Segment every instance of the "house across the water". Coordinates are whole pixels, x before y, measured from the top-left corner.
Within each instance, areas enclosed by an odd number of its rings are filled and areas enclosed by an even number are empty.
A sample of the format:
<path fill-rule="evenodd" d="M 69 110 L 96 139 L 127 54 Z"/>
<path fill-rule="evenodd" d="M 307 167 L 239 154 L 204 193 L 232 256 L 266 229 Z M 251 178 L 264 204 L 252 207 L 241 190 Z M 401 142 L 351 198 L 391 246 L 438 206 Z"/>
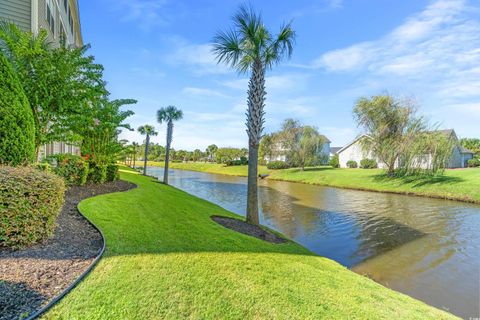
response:
<path fill-rule="evenodd" d="M 277 142 L 274 146 L 273 151 L 271 156 L 265 156 L 265 160 L 267 163 L 273 161 L 288 161 L 288 149 L 284 148 L 282 142 Z M 320 159 L 322 159 L 322 164 L 327 164 L 330 157 L 331 151 L 330 145 L 331 141 L 325 136 L 321 134 L 321 138 L 324 144 L 318 147 L 318 154 Z"/>
<path fill-rule="evenodd" d="M 368 150 L 363 150 L 362 144 L 362 140 L 368 138 L 368 135 L 361 135 L 338 151 L 340 167 L 347 168 L 347 162 L 351 160 L 356 161 L 359 165 L 361 160 L 367 158 L 376 160 L 379 168 L 387 168 L 384 163 L 380 162 L 378 158 L 374 157 L 372 152 Z M 471 151 L 461 146 L 457 136 L 453 129 L 446 130 L 440 130 L 435 132 L 440 133 L 454 142 L 454 146 L 449 163 L 447 164 L 447 168 L 463 168 L 467 167 L 467 161 L 474 157 L 474 152 Z M 431 166 L 432 156 L 430 153 L 422 157 L 418 162 L 420 168 L 427 168 Z"/>

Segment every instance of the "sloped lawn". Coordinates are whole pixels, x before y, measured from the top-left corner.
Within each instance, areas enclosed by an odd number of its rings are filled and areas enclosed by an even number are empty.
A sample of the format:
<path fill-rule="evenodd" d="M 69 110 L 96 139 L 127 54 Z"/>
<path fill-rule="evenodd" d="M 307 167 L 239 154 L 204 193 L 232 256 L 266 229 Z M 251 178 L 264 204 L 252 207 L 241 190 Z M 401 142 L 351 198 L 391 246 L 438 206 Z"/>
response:
<path fill-rule="evenodd" d="M 294 319 L 381 319 L 446 319 L 452 316 L 402 294 L 392 291 L 348 270 L 331 260 L 317 256 L 295 243 L 273 244 L 226 229 L 210 219 L 211 215 L 236 216 L 215 205 L 132 172 L 121 172 L 122 179 L 136 183 L 139 187 L 124 193 L 110 194 L 84 200 L 80 205 L 80 210 L 101 228 L 106 238 L 107 251 L 98 265 L 85 280 L 44 317 L 48 319 Z"/>

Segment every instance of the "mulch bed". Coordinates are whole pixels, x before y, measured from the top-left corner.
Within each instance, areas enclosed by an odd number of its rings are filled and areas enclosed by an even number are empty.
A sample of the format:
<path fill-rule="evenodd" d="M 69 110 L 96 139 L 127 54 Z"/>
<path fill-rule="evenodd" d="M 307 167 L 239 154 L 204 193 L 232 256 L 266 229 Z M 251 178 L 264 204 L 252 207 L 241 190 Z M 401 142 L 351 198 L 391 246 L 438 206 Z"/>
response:
<path fill-rule="evenodd" d="M 212 220 L 223 226 L 227 228 L 243 234 L 255 237 L 261 240 L 277 244 L 284 243 L 288 241 L 273 233 L 258 226 L 253 225 L 249 224 L 244 221 L 232 218 L 213 215 L 215 216 L 211 216 Z"/>
<path fill-rule="evenodd" d="M 137 187 L 133 184 L 122 180 L 98 185 L 90 185 L 79 187 L 72 187 L 66 192 L 65 203 L 58 218 L 54 236 L 44 242 L 25 249 L 14 251 L 4 248 L 0 248 L 0 320 L 18 319 L 25 315 L 31 314 L 46 304 L 78 278 L 90 265 L 100 252 L 104 242 L 100 234 L 79 212 L 77 208 L 78 203 L 83 199 L 102 194 L 128 190 Z"/>

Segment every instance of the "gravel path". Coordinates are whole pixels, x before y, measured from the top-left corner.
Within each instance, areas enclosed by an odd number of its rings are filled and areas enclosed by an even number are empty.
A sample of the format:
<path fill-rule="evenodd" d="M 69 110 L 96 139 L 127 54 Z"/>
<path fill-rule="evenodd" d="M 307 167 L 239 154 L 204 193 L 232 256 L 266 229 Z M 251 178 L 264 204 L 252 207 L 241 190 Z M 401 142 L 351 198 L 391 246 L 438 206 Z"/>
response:
<path fill-rule="evenodd" d="M 57 226 L 53 237 L 44 242 L 22 250 L 13 251 L 0 247 L 0 320 L 18 319 L 35 311 L 46 304 L 68 286 L 86 270 L 101 250 L 103 243 L 100 233 L 85 220 L 78 211 L 77 204 L 83 199 L 102 194 L 132 189 L 136 185 L 123 181 L 117 181 L 98 185 L 91 185 L 70 188 L 66 193 L 65 202 L 57 221 Z"/>

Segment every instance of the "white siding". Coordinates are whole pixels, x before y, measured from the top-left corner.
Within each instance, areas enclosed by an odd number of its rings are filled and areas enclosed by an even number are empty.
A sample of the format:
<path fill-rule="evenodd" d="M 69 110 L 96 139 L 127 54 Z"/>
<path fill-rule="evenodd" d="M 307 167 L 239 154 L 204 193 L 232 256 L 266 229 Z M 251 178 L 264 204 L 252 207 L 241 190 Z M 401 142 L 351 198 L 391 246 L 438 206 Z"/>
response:
<path fill-rule="evenodd" d="M 8 22 L 13 22 L 25 31 L 31 31 L 31 0 L 0 0 L 0 19 L 10 21 Z"/>

